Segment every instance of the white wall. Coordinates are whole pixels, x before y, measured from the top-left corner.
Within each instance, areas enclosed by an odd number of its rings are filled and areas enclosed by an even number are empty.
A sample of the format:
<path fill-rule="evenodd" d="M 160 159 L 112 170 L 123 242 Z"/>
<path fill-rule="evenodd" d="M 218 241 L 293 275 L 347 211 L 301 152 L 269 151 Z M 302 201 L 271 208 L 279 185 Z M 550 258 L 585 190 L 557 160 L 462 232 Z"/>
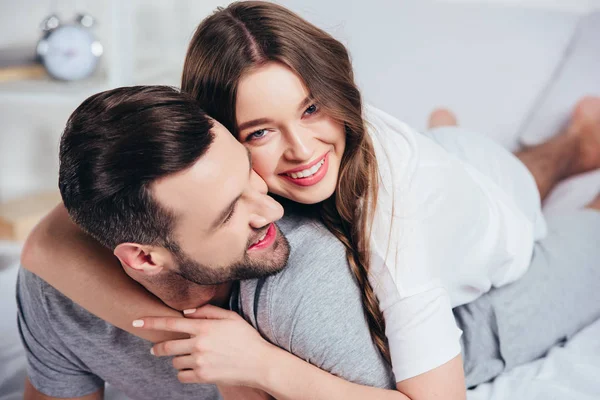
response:
<path fill-rule="evenodd" d="M 80 90 L 78 86 L 53 87 L 37 96 L 34 89 L 0 84 L 0 202 L 12 198 L 42 189 L 56 187 L 58 164 L 58 141 L 65 122 L 71 111 L 92 91 L 102 86 L 93 86 Z M 59 14 L 66 19 L 75 13 L 74 4 L 92 13 L 99 21 L 97 34 L 108 49 L 105 65 L 111 65 L 130 55 L 134 73 L 130 80 L 121 84 L 154 83 L 164 83 L 177 85 L 187 43 L 197 23 L 217 6 L 225 3 L 217 0 L 129 0 L 133 12 L 131 24 L 127 20 L 121 28 L 135 42 L 134 55 L 123 54 L 111 63 L 111 37 L 115 31 L 113 12 L 128 0 L 57 0 Z M 47 15 L 50 1 L 28 0 L 0 0 L 0 49 L 8 45 L 35 42 L 39 35 L 39 22 Z M 347 9 L 359 4 L 364 4 L 364 0 L 281 0 L 282 3 L 299 12 L 305 17 L 344 39 L 344 25 L 339 23 L 336 11 L 340 6 Z M 543 7 L 580 12 L 593 8 L 600 8 L 600 0 L 437 0 L 440 2 L 506 4 L 536 8 Z M 403 2 L 390 0 L 370 0 L 373 9 L 388 10 Z M 364 22 L 367 30 L 369 23 L 378 23 L 373 20 Z"/>
<path fill-rule="evenodd" d="M 436 0 L 441 2 L 456 3 L 475 3 L 484 4 L 503 5 L 525 7 L 563 10 L 568 11 L 583 12 L 600 8 L 600 0 Z"/>

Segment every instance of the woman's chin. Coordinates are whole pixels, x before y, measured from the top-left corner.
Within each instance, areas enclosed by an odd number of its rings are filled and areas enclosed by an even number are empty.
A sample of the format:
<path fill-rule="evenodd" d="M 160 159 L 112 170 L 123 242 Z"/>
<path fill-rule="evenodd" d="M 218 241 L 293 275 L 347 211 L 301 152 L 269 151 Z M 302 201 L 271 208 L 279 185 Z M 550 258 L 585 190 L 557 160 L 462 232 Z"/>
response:
<path fill-rule="evenodd" d="M 333 185 L 329 188 L 324 185 L 321 187 L 311 187 L 309 188 L 305 187 L 300 190 L 284 190 L 277 192 L 273 191 L 273 194 L 280 196 L 297 203 L 308 205 L 316 204 L 321 202 L 327 199 L 332 196 L 335 191 L 335 185 Z"/>

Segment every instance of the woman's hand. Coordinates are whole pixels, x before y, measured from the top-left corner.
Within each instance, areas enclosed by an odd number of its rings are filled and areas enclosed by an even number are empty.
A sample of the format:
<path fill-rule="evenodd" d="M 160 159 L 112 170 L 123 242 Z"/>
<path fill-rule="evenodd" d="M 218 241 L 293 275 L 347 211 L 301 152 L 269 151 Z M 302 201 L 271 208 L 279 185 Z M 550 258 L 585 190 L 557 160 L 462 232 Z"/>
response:
<path fill-rule="evenodd" d="M 194 311 L 190 310 L 185 312 L 187 318 L 149 317 L 134 322 L 134 326 L 139 326 L 143 323 L 143 328 L 147 329 L 188 333 L 191 339 L 172 340 L 156 344 L 150 351 L 157 356 L 174 356 L 173 365 L 178 371 L 178 379 L 183 383 L 208 383 L 235 386 L 245 386 L 260 388 L 268 370 L 269 356 L 276 347 L 265 341 L 254 328 L 236 313 L 210 305 L 206 305 Z"/>

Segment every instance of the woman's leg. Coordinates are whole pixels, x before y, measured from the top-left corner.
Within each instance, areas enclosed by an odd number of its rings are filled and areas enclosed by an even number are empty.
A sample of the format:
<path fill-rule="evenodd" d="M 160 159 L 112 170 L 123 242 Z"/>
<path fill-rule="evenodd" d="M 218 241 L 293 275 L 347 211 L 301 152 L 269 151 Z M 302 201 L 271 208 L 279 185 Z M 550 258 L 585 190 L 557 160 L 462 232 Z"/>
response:
<path fill-rule="evenodd" d="M 579 101 L 573 111 L 568 127 L 545 143 L 524 149 L 515 154 L 527 168 L 535 179 L 542 201 L 559 182 L 574 175 L 600 168 L 600 97 L 588 97 Z M 432 132 L 452 133 L 452 127 L 458 126 L 456 116 L 449 110 L 441 108 L 433 111 L 429 118 L 428 127 Z"/>
<path fill-rule="evenodd" d="M 466 380 L 470 387 L 493 379 L 501 373 L 545 355 L 550 348 L 570 337 L 600 317 L 600 247 L 597 242 L 600 235 L 600 197 L 586 209 L 548 218 L 548 236 L 536 244 L 530 267 L 524 276 L 514 283 L 492 290 L 475 301 L 454 310 L 458 325 L 465 332 L 462 341 Z"/>
<path fill-rule="evenodd" d="M 530 220 L 534 229 L 536 240 L 544 236 L 546 231 L 544 218 L 542 212 L 540 196 L 534 177 L 523 163 L 512 153 L 494 141 L 484 135 L 466 130 L 455 126 L 450 127 L 446 126 L 433 129 L 423 134 L 429 138 L 455 157 L 467 165 L 466 168 L 475 170 L 486 177 L 504 193 L 506 201 L 510 201 L 523 213 L 524 217 Z"/>
<path fill-rule="evenodd" d="M 600 168 L 600 98 L 588 97 L 579 101 L 573 111 L 568 127 L 551 139 L 543 144 L 522 150 L 515 155 L 525 164 L 535 177 L 542 199 L 546 197 L 558 182 L 571 176 Z"/>
<path fill-rule="evenodd" d="M 458 126 L 459 125 L 458 120 L 456 116 L 453 112 L 448 109 L 444 108 L 438 108 L 433 111 L 430 115 L 428 121 L 428 131 L 439 127 Z"/>

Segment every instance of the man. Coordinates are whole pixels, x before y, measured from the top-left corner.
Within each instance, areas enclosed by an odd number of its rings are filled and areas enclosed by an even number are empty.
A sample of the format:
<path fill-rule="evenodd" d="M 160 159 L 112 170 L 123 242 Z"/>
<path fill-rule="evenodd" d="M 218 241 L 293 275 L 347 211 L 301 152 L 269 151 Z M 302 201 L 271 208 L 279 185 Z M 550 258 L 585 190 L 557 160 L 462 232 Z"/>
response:
<path fill-rule="evenodd" d="M 285 242 L 280 235 L 264 236 L 264 228 L 278 218 L 277 208 L 266 195 L 264 185 L 252 172 L 242 147 L 216 122 L 212 130 L 207 117 L 190 118 L 190 112 L 203 116 L 199 109 L 172 90 L 163 88 L 136 88 L 111 91 L 92 97 L 77 110 L 67 126 L 61 147 L 61 190 L 72 218 L 107 246 L 113 247 L 126 272 L 167 304 L 182 310 L 207 302 L 225 305 L 229 285 L 202 286 L 194 283 L 263 276 L 279 271 L 285 263 Z M 281 223 L 292 247 L 287 268 L 274 277 L 243 282 L 231 305 L 239 310 L 268 340 L 322 368 L 354 382 L 388 388 L 394 387 L 393 377 L 371 341 L 360 303 L 360 293 L 346 266 L 343 246 L 319 224 L 297 215 Z M 126 334 L 89 314 L 30 273 L 22 272 L 19 284 L 20 326 L 29 354 L 29 398 L 39 396 L 100 398 L 104 381 L 111 383 L 135 398 L 217 398 L 216 389 L 209 385 L 179 385 L 168 359 L 157 360 L 148 353 L 149 344 Z M 521 332 L 513 327 L 539 329 L 539 320 L 529 314 L 555 308 L 556 304 L 577 309 L 577 301 L 596 292 L 587 287 L 558 296 L 561 281 L 599 282 L 600 274 L 581 256 L 595 257 L 599 250 L 581 238 L 598 236 L 600 215 L 590 211 L 561 222 L 565 235 L 551 234 L 542 244 L 546 253 L 535 253 L 529 272 L 517 282 L 456 310 L 457 319 L 466 336 L 463 341 L 468 383 L 481 383 L 507 368 L 542 354 L 545 348 L 573 332 L 561 330 L 560 316 L 568 315 L 584 325 L 594 313 L 559 313 L 543 316 L 555 330 L 544 336 L 536 335 L 534 344 L 519 339 Z M 528 290 L 535 285 L 553 289 L 533 297 L 539 307 L 532 306 Z M 432 137 L 447 147 L 457 143 L 452 137 L 439 134 Z M 564 269 L 565 261 L 579 261 L 583 267 Z M 507 317 L 522 314 L 518 324 Z M 525 162 L 532 171 L 536 162 Z"/>

